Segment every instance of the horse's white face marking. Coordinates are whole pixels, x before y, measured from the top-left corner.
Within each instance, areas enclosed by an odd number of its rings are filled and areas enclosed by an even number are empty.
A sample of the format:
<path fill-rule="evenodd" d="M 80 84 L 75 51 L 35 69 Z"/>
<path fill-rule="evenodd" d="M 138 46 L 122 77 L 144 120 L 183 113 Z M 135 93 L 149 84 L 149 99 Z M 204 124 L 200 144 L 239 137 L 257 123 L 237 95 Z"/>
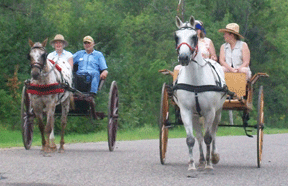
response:
<path fill-rule="evenodd" d="M 41 60 L 42 55 L 45 54 L 45 51 L 38 49 L 32 49 L 30 53 L 31 61 L 31 62 L 35 63 L 39 63 L 43 62 Z"/>
<path fill-rule="evenodd" d="M 176 47 L 178 54 L 178 60 L 181 65 L 186 66 L 188 65 L 191 60 L 193 53 L 195 53 L 195 49 L 197 45 L 198 41 L 197 35 L 197 31 L 195 29 L 195 24 L 194 26 L 195 20 L 193 16 L 191 16 L 188 22 L 183 23 L 179 17 L 177 15 L 176 17 L 176 26 L 177 26 L 179 30 L 175 32 Z"/>
<path fill-rule="evenodd" d="M 197 46 L 198 39 L 197 38 L 197 34 L 196 30 L 192 29 L 183 29 L 175 32 L 176 47 L 180 47 L 176 49 L 178 49 L 178 59 L 180 64 L 184 66 L 187 66 L 190 61 L 191 57 L 195 51 L 190 50 L 193 49 Z"/>

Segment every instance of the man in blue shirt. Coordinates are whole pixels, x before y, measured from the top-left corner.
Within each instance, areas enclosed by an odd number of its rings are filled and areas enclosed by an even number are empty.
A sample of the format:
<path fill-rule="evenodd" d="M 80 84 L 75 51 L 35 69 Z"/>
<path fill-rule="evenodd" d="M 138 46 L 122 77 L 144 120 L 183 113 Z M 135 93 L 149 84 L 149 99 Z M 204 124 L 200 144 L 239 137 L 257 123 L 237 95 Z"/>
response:
<path fill-rule="evenodd" d="M 75 74 L 89 76 L 91 77 L 91 86 L 91 90 L 90 92 L 95 95 L 97 92 L 99 84 L 100 79 L 106 79 L 106 78 L 108 74 L 107 68 L 108 68 L 104 57 L 102 53 L 94 49 L 95 44 L 93 38 L 90 36 L 85 36 L 83 39 L 83 43 L 85 50 L 81 50 L 77 52 L 73 55 L 73 59 L 74 65 L 78 63 L 78 70 Z"/>

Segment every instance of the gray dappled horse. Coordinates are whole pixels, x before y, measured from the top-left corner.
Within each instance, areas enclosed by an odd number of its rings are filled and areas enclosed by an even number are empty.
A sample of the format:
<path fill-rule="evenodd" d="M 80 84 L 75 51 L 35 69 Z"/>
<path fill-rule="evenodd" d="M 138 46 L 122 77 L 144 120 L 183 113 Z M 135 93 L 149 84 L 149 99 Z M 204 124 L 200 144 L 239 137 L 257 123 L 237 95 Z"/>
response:
<path fill-rule="evenodd" d="M 176 25 L 179 29 L 175 32 L 176 48 L 178 55 L 178 61 L 182 66 L 177 79 L 173 87 L 174 93 L 174 99 L 180 109 L 181 116 L 187 135 L 186 141 L 189 151 L 189 166 L 188 170 L 196 170 L 195 162 L 193 156 L 193 147 L 195 143 L 195 139 L 193 135 L 193 128 L 196 132 L 196 135 L 199 145 L 200 154 L 199 167 L 211 170 L 213 168 L 212 163 L 217 164 L 220 158 L 216 148 L 216 133 L 218 125 L 221 119 L 221 115 L 222 107 L 226 97 L 225 86 L 224 73 L 220 65 L 216 62 L 212 60 L 207 60 L 202 58 L 201 51 L 198 50 L 198 39 L 194 24 L 195 21 L 193 16 L 191 16 L 189 22 L 184 23 L 176 16 Z M 204 140 L 206 147 L 206 160 L 204 156 L 202 144 Z M 205 117 L 203 126 L 199 120 L 201 116 Z M 204 126 L 204 136 L 202 131 Z M 212 145 L 212 151 L 211 148 L 211 143 Z"/>
<path fill-rule="evenodd" d="M 61 138 L 60 143 L 59 152 L 64 152 L 64 130 L 66 126 L 67 122 L 67 117 L 69 110 L 70 104 L 70 100 L 72 100 L 72 96 L 71 92 L 65 90 L 62 85 L 65 84 L 71 86 L 72 82 L 72 69 L 68 62 L 65 63 L 69 65 L 63 65 L 60 60 L 56 61 L 48 60 L 47 55 L 45 48 L 48 38 L 41 43 L 37 42 L 35 43 L 29 39 L 29 44 L 31 48 L 28 58 L 30 60 L 31 70 L 31 79 L 29 85 L 28 83 L 27 92 L 29 93 L 31 102 L 31 106 L 35 115 L 37 119 L 39 128 L 41 133 L 42 141 L 42 150 L 47 153 L 56 150 L 56 146 L 54 143 L 54 136 L 53 132 L 54 124 L 54 117 L 56 105 L 61 104 L 62 111 L 61 120 Z M 43 121 L 43 116 L 46 113 L 47 120 L 46 127 Z M 51 133 L 52 141 L 51 143 L 49 138 Z M 46 135 L 46 140 L 45 137 L 44 132 Z"/>

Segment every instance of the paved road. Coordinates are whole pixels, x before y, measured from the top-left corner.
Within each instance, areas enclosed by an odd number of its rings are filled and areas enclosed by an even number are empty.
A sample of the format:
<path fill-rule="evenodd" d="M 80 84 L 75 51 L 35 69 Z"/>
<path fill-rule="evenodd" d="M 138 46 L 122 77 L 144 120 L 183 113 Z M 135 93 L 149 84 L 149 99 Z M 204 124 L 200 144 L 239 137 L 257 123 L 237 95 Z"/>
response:
<path fill-rule="evenodd" d="M 33 185 L 37 186 L 81 185 L 107 185 L 140 186 L 165 185 L 169 186 L 192 185 L 216 186 L 221 185 L 272 185 L 288 185 L 288 134 L 278 134 L 276 135 L 264 135 L 264 145 L 262 165 L 260 169 L 257 168 L 256 149 L 256 138 L 249 138 L 245 136 L 235 137 L 217 137 L 218 149 L 221 156 L 221 160 L 214 168 L 214 173 L 198 172 L 192 178 L 187 170 L 188 155 L 185 139 L 169 139 L 168 149 L 166 163 L 164 166 L 160 164 L 158 145 L 158 140 L 124 141 L 117 142 L 115 152 L 109 152 L 107 142 L 76 144 L 66 144 L 66 152 L 63 154 L 53 153 L 51 157 L 45 157 L 40 154 L 40 147 L 33 147 L 28 151 L 23 148 L 3 149 L 0 150 L 0 185 L 24 186 Z M 198 148 L 194 156 L 198 159 Z"/>

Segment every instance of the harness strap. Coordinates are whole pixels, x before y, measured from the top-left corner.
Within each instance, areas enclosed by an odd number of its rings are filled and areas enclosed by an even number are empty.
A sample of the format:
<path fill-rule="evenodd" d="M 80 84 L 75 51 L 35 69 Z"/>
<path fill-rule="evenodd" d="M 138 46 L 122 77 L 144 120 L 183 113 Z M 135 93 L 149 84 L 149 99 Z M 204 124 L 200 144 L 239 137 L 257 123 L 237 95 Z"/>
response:
<path fill-rule="evenodd" d="M 41 95 L 55 94 L 59 93 L 63 93 L 64 91 L 64 89 L 61 84 L 57 83 L 45 85 L 41 85 L 29 83 L 30 84 L 26 84 L 27 86 L 27 93 Z"/>
<path fill-rule="evenodd" d="M 209 62 L 208 61 L 209 66 L 214 70 L 217 75 L 218 79 L 218 81 L 216 81 L 216 85 L 220 85 L 218 86 L 222 87 L 221 79 L 217 71 L 216 70 L 215 66 L 213 65 Z"/>
<path fill-rule="evenodd" d="M 175 84 L 173 87 L 173 91 L 176 90 L 185 90 L 190 92 L 194 92 L 195 94 L 196 109 L 199 115 L 200 116 L 201 116 L 200 111 L 201 113 L 201 108 L 199 103 L 198 94 L 198 93 L 210 91 L 220 92 L 224 92 L 226 95 L 229 91 L 228 92 L 228 87 L 225 85 L 222 87 L 214 85 L 208 85 L 196 86 L 187 84 L 183 84 L 181 83 L 179 84 Z"/>
<path fill-rule="evenodd" d="M 180 89 L 192 92 L 196 92 L 198 93 L 210 91 L 223 92 L 227 93 L 228 89 L 226 85 L 223 86 L 225 87 L 222 87 L 214 85 L 207 85 L 197 86 L 186 84 L 178 83 L 180 84 L 175 84 L 173 87 L 173 91 L 179 89 Z"/>
<path fill-rule="evenodd" d="M 56 67 L 56 68 L 60 73 L 62 70 L 62 69 L 57 63 L 56 65 L 54 64 L 56 63 L 52 60 L 48 59 L 52 64 L 56 66 L 54 67 Z"/>

